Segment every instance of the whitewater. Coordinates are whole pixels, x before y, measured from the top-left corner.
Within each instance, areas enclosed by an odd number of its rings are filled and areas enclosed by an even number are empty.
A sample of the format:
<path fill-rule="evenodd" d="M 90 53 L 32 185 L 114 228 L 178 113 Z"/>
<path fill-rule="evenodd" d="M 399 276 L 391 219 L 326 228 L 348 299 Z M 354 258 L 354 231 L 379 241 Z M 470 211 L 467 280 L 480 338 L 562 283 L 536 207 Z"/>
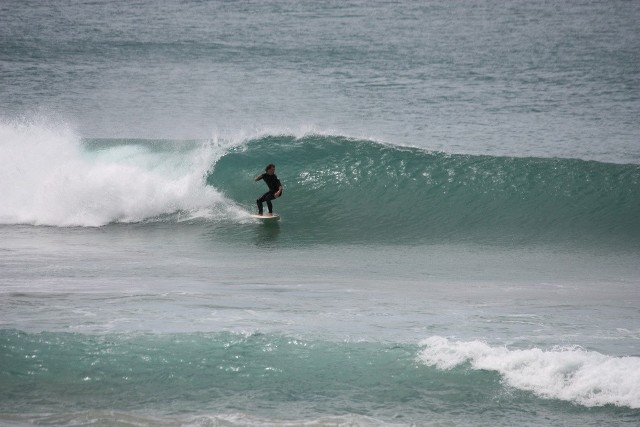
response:
<path fill-rule="evenodd" d="M 486 426 L 619 426 L 640 424 L 640 126 L 640 38 L 636 30 L 640 9 L 634 1 L 506 4 L 487 0 L 470 5 L 465 2 L 138 2 L 134 4 L 5 1 L 0 6 L 0 412 L 0 425 L 289 426 Z M 249 217 L 266 186 L 253 178 L 273 162 L 286 191 L 273 204 L 282 220 L 266 225 Z"/>

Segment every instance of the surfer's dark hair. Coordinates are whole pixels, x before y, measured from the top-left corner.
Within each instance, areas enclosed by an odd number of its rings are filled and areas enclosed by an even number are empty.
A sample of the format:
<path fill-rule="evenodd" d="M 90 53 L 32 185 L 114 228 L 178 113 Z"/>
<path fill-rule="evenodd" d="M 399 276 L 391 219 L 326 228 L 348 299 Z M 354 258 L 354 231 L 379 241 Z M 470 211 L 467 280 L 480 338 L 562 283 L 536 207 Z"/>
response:
<path fill-rule="evenodd" d="M 275 168 L 275 165 L 273 164 L 268 164 L 265 169 L 265 172 L 272 168 Z"/>

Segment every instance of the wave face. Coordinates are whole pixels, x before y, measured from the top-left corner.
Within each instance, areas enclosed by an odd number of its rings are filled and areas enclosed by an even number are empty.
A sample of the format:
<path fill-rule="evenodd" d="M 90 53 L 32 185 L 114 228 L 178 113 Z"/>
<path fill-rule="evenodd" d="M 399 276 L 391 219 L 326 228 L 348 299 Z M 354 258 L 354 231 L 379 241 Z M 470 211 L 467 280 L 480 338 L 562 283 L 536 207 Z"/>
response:
<path fill-rule="evenodd" d="M 556 241 L 560 240 L 625 242 L 636 245 L 640 239 L 640 166 L 613 164 L 567 159 L 518 158 L 445 154 L 332 136 L 309 135 L 299 138 L 288 136 L 268 136 L 255 139 L 223 156 L 216 164 L 207 181 L 233 199 L 250 206 L 262 189 L 247 183 L 256 173 L 257 165 L 274 162 L 285 189 L 282 199 L 275 202 L 276 208 L 290 225 L 301 228 L 301 235 L 332 237 L 339 239 L 403 242 L 443 239 L 510 241 Z"/>

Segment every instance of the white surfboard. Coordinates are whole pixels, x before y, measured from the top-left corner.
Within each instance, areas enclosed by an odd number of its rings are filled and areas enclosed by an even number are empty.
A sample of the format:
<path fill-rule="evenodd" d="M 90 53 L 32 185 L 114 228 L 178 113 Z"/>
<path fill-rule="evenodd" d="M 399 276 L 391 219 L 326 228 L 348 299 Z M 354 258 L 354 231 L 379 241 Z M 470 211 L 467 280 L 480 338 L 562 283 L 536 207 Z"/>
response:
<path fill-rule="evenodd" d="M 280 219 L 280 216 L 276 214 L 270 215 L 263 215 L 251 214 L 250 216 L 253 218 L 261 220 L 270 221 L 276 221 Z"/>

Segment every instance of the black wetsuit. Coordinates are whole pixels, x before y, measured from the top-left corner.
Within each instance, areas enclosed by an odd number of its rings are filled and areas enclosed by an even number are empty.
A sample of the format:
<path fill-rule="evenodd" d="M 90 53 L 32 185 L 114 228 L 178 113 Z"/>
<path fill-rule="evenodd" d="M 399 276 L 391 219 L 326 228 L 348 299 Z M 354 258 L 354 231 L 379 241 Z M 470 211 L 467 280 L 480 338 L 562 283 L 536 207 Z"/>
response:
<path fill-rule="evenodd" d="M 272 205 L 271 200 L 275 199 L 275 194 L 281 186 L 281 184 L 279 180 L 275 174 L 271 175 L 264 173 L 261 177 L 266 183 L 269 189 L 269 191 L 264 194 L 256 201 L 258 206 L 259 214 L 262 215 L 263 213 L 263 203 L 266 201 L 269 213 L 273 213 L 273 209 Z"/>

